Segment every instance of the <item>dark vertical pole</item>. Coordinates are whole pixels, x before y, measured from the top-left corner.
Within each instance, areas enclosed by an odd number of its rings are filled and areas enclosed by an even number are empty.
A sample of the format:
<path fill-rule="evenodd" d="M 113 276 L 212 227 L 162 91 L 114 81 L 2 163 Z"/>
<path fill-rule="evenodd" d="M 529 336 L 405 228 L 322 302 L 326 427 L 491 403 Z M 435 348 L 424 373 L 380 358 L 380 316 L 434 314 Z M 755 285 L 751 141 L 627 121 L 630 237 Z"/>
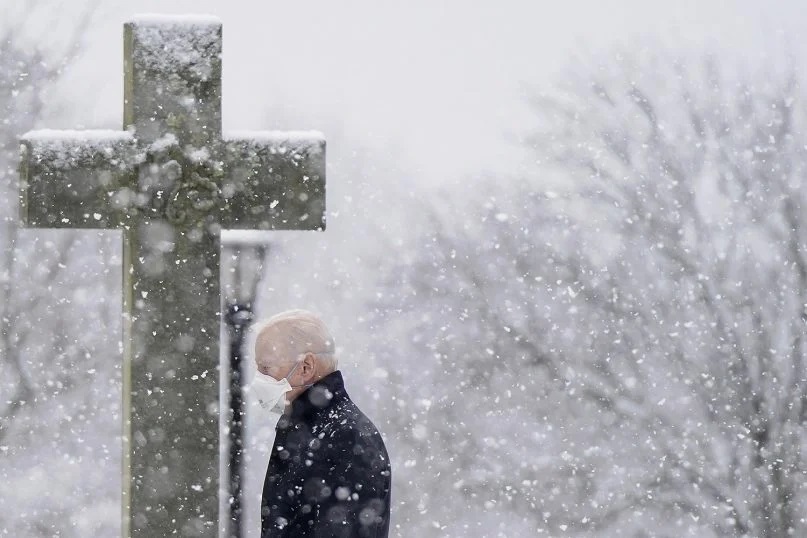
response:
<path fill-rule="evenodd" d="M 242 349 L 245 336 L 253 319 L 253 315 L 250 306 L 235 303 L 228 305 L 226 320 L 230 334 L 230 417 L 229 440 L 229 469 L 230 473 L 229 490 L 231 497 L 229 538 L 242 538 L 241 481 L 242 460 L 243 452 L 243 417 L 242 370 Z"/>

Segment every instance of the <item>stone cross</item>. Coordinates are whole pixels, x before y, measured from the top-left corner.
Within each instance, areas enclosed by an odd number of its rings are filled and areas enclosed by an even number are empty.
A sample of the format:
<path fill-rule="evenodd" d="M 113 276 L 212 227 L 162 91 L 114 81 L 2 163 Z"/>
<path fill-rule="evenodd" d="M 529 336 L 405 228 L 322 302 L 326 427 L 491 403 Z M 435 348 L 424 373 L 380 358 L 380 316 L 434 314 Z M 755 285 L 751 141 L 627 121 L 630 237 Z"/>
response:
<path fill-rule="evenodd" d="M 291 229 L 323 230 L 325 226 L 325 142 L 319 133 L 250 132 L 221 137 L 221 79 L 222 25 L 217 19 L 203 16 L 141 16 L 124 25 L 124 131 L 35 131 L 22 136 L 20 217 L 25 226 L 47 228 L 111 228 L 123 230 L 123 536 L 214 536 L 218 533 L 219 427 L 220 233 L 222 229 L 278 230 Z"/>

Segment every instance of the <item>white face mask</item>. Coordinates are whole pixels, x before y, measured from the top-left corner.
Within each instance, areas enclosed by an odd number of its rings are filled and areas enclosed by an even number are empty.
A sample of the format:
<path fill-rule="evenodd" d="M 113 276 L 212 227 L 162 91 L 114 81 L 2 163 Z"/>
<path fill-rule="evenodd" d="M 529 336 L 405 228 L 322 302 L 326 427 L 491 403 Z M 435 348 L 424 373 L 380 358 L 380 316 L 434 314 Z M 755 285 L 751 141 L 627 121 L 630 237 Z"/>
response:
<path fill-rule="evenodd" d="M 286 393 L 293 389 L 288 379 L 294 372 L 300 363 L 298 362 L 287 375 L 282 380 L 278 380 L 257 370 L 253 380 L 249 386 L 249 390 L 254 396 L 261 408 L 267 411 L 274 410 L 276 406 L 281 408 L 277 411 L 282 413 L 282 408 L 281 403 L 286 404 L 283 400 Z"/>

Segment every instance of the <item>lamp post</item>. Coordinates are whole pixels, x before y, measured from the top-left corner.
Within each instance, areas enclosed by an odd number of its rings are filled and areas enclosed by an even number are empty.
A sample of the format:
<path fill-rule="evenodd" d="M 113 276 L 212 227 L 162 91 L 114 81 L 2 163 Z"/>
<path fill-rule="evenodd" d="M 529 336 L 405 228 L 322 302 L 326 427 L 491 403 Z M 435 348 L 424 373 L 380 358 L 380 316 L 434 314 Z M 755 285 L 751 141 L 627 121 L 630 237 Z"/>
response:
<path fill-rule="evenodd" d="M 228 484 L 229 512 L 227 536 L 231 538 L 242 538 L 243 532 L 242 488 L 244 413 L 243 375 L 245 370 L 242 363 L 244 341 L 254 317 L 253 311 L 257 288 L 263 272 L 263 263 L 269 247 L 264 234 L 257 232 L 231 232 L 222 233 L 222 289 L 224 320 L 229 332 L 229 381 L 227 385 L 229 397 L 228 432 L 228 461 L 229 477 Z"/>

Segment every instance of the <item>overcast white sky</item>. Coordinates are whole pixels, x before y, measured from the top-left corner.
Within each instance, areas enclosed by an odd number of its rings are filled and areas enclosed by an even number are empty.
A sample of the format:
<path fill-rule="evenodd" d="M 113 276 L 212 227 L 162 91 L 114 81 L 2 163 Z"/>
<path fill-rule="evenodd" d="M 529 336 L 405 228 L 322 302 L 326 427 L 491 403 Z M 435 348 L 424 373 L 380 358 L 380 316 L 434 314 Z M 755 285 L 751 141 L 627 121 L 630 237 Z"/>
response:
<path fill-rule="evenodd" d="M 719 1 L 540 1 L 424 0 L 400 2 L 311 0 L 302 2 L 194 0 L 141 0 L 129 2 L 103 2 L 85 39 L 86 50 L 61 84 L 51 127 L 120 127 L 122 85 L 122 23 L 133 14 L 145 12 L 216 14 L 224 20 L 224 126 L 233 129 L 298 129 L 341 130 L 349 139 L 373 149 L 381 163 L 407 168 L 411 180 L 427 184 L 489 169 L 514 169 L 517 155 L 503 136 L 529 125 L 520 101 L 520 82 L 550 81 L 574 51 L 603 49 L 617 43 L 633 43 L 636 37 L 660 39 L 674 49 L 706 46 L 734 50 L 743 55 L 765 53 L 786 43 L 804 52 L 807 41 L 801 37 L 807 25 L 807 12 L 801 2 Z M 60 47 L 83 0 L 49 0 L 32 35 Z M 28 0 L 0 0 L 18 11 L 27 10 Z M 267 117 L 266 109 L 276 110 L 276 117 Z"/>

